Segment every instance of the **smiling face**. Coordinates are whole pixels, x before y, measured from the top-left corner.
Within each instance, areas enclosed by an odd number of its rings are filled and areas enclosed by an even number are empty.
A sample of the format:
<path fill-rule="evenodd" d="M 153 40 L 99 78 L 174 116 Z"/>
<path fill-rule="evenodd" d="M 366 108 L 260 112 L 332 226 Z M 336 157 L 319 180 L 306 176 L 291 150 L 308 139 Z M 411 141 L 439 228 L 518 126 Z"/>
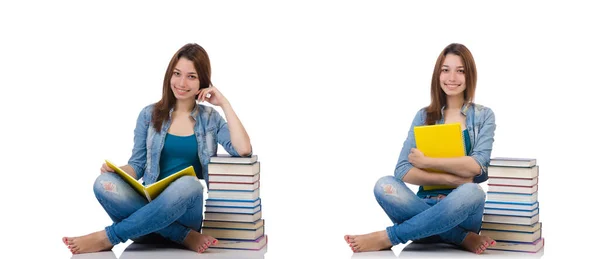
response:
<path fill-rule="evenodd" d="M 462 60 L 460 56 L 453 54 L 447 54 L 445 58 L 441 68 L 440 79 L 440 85 L 443 90 L 447 96 L 453 96 L 461 94 L 462 95 L 466 88 L 465 79 L 465 68 Z"/>
<path fill-rule="evenodd" d="M 170 84 L 171 89 L 173 92 L 176 99 L 179 100 L 195 99 L 195 97 L 198 93 L 200 88 L 200 80 L 198 79 L 198 75 L 193 62 L 186 58 L 182 57 L 178 61 L 172 73 Z"/>

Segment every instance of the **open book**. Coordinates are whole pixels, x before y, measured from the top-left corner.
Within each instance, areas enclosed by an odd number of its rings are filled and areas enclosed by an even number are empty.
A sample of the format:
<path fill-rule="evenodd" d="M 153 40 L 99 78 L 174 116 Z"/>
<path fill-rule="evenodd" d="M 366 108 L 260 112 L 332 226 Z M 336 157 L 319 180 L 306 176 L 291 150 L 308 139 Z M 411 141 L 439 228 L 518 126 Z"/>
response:
<path fill-rule="evenodd" d="M 139 193 L 143 196 L 149 201 L 151 201 L 157 197 L 161 193 L 165 190 L 167 186 L 175 180 L 182 176 L 187 175 L 197 177 L 192 165 L 171 175 L 161 180 L 149 185 L 145 186 L 143 185 L 130 175 L 120 168 L 111 162 L 105 159 L 106 164 L 111 168 Z"/>
<path fill-rule="evenodd" d="M 448 158 L 465 156 L 465 146 L 460 123 L 452 123 L 450 124 L 444 124 L 420 126 L 416 126 L 414 129 L 416 148 L 422 152 L 426 157 L 441 158 Z M 456 188 L 451 186 L 423 186 L 423 190 L 448 189 Z M 447 173 L 431 169 L 426 169 L 427 171 L 441 173 Z"/>

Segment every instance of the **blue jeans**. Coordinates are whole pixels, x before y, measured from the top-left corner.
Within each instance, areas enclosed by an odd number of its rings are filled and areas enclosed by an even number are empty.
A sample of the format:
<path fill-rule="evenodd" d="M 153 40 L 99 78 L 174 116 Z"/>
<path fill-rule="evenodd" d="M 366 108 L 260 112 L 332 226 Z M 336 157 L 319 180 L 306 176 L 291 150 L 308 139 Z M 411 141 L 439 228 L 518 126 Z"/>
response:
<path fill-rule="evenodd" d="M 203 187 L 196 177 L 184 176 L 171 183 L 157 198 L 150 202 L 140 195 L 134 189 L 115 173 L 104 173 L 96 178 L 94 185 L 94 193 L 99 202 L 108 214 L 114 223 L 105 228 L 108 238 L 114 246 L 129 239 L 140 239 L 157 234 L 171 241 L 182 244 L 185 238 L 191 230 L 200 231 L 202 223 Z"/>
<path fill-rule="evenodd" d="M 464 184 L 455 189 L 446 197 L 442 199 L 435 197 L 421 199 L 407 187 L 404 182 L 392 176 L 387 176 L 379 179 L 374 188 L 375 198 L 394 224 L 386 229 L 388 237 L 392 244 L 406 243 L 410 240 L 435 242 L 440 241 L 460 245 L 469 232 L 479 233 L 482 221 L 485 198 L 485 193 L 478 184 L 472 183 Z"/>

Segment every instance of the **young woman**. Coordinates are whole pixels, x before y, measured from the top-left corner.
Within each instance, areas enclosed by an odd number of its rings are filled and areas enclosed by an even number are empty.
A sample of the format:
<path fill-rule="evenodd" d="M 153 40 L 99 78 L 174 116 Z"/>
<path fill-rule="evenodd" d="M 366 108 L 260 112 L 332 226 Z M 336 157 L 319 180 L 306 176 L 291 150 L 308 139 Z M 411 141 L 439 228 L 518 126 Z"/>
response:
<path fill-rule="evenodd" d="M 208 174 L 207 168 L 210 157 L 216 155 L 218 142 L 231 156 L 247 156 L 253 153 L 249 137 L 228 100 L 211 83 L 211 69 L 208 55 L 202 47 L 196 44 L 187 44 L 177 51 L 171 60 L 165 74 L 161 100 L 142 109 L 138 118 L 134 133 L 134 146 L 128 164 L 121 167 L 124 171 L 137 179 L 143 178 L 145 184 L 151 184 L 191 165 L 197 173 L 197 177 L 185 176 L 174 181 L 155 199 L 149 202 L 135 191 L 110 168 L 104 163 L 94 184 L 94 192 L 99 202 L 114 222 L 103 230 L 79 237 L 64 237 L 63 241 L 74 254 L 102 251 L 111 249 L 115 245 L 128 240 L 145 240 L 159 238 L 166 242 L 172 241 L 200 253 L 219 241 L 214 238 L 200 233 L 202 221 L 203 188 L 198 178 L 207 180 Z M 197 100 L 221 107 L 226 117 L 227 123 L 214 108 L 195 103 Z"/>
<path fill-rule="evenodd" d="M 440 54 L 435 65 L 431 85 L 431 104 L 417 112 L 405 141 L 393 176 L 382 177 L 375 185 L 374 192 L 377 201 L 394 224 L 384 230 L 363 235 L 346 235 L 345 240 L 354 252 L 370 251 L 388 249 L 395 245 L 412 240 L 416 242 L 444 242 L 458 245 L 474 253 L 482 253 L 487 247 L 495 245 L 495 240 L 478 234 L 481 226 L 485 197 L 485 193 L 478 184 L 487 180 L 487 172 L 494 139 L 495 117 L 491 109 L 473 103 L 477 77 L 475 63 L 470 51 L 462 44 L 450 44 Z M 433 158 L 424 156 L 416 147 L 413 130 L 415 126 L 439 124 L 461 123 L 467 156 L 455 158 Z M 452 189 L 424 190 L 423 185 L 444 185 L 456 187 Z M 418 192 L 414 194 L 405 183 L 420 185 Z M 444 174 L 427 172 L 424 168 L 438 169 L 450 173 Z"/>

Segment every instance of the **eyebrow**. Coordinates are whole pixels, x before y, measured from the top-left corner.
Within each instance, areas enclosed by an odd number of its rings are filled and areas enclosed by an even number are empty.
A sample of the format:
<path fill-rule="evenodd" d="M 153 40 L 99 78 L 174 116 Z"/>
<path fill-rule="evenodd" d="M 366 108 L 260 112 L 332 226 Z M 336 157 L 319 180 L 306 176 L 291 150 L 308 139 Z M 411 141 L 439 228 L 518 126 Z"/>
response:
<path fill-rule="evenodd" d="M 189 72 L 188 75 L 195 75 L 198 73 L 194 72 Z M 181 72 L 182 71 L 177 68 L 174 68 L 175 71 Z"/>
<path fill-rule="evenodd" d="M 464 66 L 457 66 L 457 68 L 464 68 Z M 442 67 L 450 67 L 447 65 L 442 65 Z"/>

